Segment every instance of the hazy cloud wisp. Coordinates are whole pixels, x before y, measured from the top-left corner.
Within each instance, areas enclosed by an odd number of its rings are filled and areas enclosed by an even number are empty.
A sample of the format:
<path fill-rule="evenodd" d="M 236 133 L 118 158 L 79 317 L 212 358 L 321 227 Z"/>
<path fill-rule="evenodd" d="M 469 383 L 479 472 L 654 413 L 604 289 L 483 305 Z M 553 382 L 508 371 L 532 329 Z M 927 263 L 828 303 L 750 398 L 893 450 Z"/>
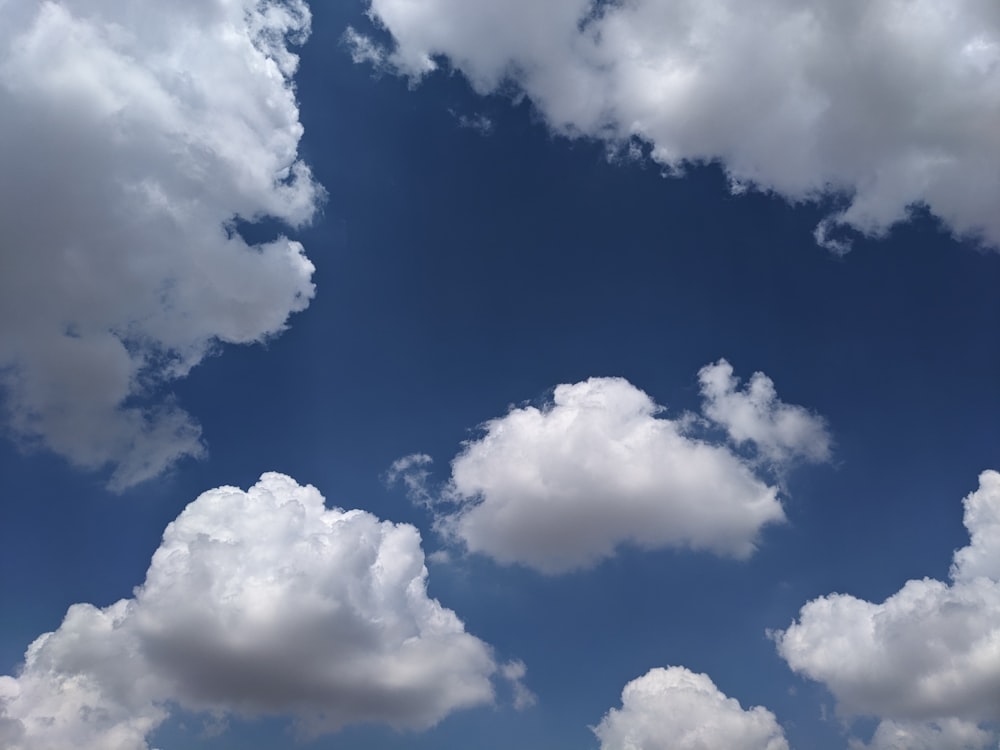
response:
<path fill-rule="evenodd" d="M 738 701 L 723 694 L 707 675 L 695 673 L 683 667 L 656 668 L 627 684 L 622 693 L 622 708 L 610 710 L 594 730 L 601 743 L 601 750 L 620 750 L 626 748 L 689 750 L 788 750 L 788 744 L 774 714 L 760 706 L 744 710 Z"/>

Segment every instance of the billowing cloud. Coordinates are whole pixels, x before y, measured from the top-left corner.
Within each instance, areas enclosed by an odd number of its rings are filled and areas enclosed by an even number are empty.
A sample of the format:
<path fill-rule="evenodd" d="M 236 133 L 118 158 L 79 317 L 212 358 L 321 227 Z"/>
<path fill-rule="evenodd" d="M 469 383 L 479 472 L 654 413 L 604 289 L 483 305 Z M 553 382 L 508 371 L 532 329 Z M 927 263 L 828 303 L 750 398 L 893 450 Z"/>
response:
<path fill-rule="evenodd" d="M 311 20 L 303 0 L 222 0 L 161 4 L 100 0 L 8 0 L 0 28 L 0 226 L 0 381 L 8 423 L 23 442 L 45 446 L 84 468 L 113 467 L 111 486 L 122 488 L 155 475 L 182 457 L 203 453 L 199 425 L 170 399 L 159 396 L 164 384 L 189 372 L 218 343 L 254 343 L 282 331 L 290 314 L 306 307 L 313 295 L 312 266 L 300 244 L 282 237 L 250 246 L 234 230 L 234 221 L 272 217 L 294 227 L 310 221 L 323 194 L 296 153 L 302 131 L 292 81 L 298 62 L 289 45 L 305 40 Z"/>
<path fill-rule="evenodd" d="M 699 372 L 699 380 L 704 401 L 703 410 L 705 416 L 725 428 L 730 438 L 738 445 L 749 443 L 754 445 L 762 457 L 775 464 L 781 464 L 798 458 L 814 462 L 828 461 L 831 455 L 831 440 L 824 420 L 801 406 L 785 404 L 777 397 L 773 381 L 761 372 L 755 372 L 742 391 L 738 390 L 739 380 L 733 373 L 733 368 L 724 358 L 715 363 L 704 367 Z"/>
<path fill-rule="evenodd" d="M 826 685 L 837 699 L 839 712 L 848 715 L 872 715 L 895 721 L 876 736 L 873 747 L 894 747 L 892 736 L 936 736 L 934 732 L 967 739 L 931 743 L 936 747 L 980 747 L 978 736 L 966 724 L 1000 720 L 1000 576 L 1000 545 L 994 529 L 1000 510 L 1000 474 L 988 470 L 981 475 L 979 488 L 965 498 L 965 522 L 973 543 L 955 553 L 950 583 L 929 579 L 911 580 L 882 603 L 868 602 L 846 594 L 830 594 L 807 603 L 787 630 L 773 634 L 780 654 L 793 670 Z"/>
<path fill-rule="evenodd" d="M 436 69 L 442 57 L 481 93 L 515 89 L 528 96 L 556 133 L 602 139 L 616 147 L 636 139 L 648 144 L 651 156 L 669 172 L 680 172 L 688 162 L 721 162 L 737 192 L 751 187 L 777 193 L 794 202 L 840 196 L 843 206 L 817 227 L 816 240 L 838 252 L 850 247 L 838 226 L 877 236 L 908 216 L 913 206 L 926 206 L 956 234 L 980 235 L 989 245 L 1000 246 L 1000 131 L 992 125 L 1000 116 L 1000 11 L 993 0 L 805 0 L 765 0 L 749 5 L 741 0 L 600 2 L 592 0 L 494 2 L 490 0 L 369 0 L 372 18 L 392 35 L 392 49 L 377 51 L 371 40 L 352 30 L 356 59 L 373 61 L 416 79 Z"/>
<path fill-rule="evenodd" d="M 502 563 L 518 563 L 552 574 L 593 566 L 625 543 L 644 548 L 691 548 L 736 558 L 750 557 L 763 526 L 785 520 L 778 489 L 758 474 L 766 467 L 733 451 L 728 445 L 700 437 L 706 422 L 689 413 L 673 420 L 645 393 L 622 378 L 592 378 L 586 381 L 556 386 L 549 404 L 516 408 L 481 425 L 482 435 L 469 441 L 451 463 L 451 476 L 443 490 L 435 493 L 428 484 L 430 457 L 419 453 L 396 461 L 389 479 L 403 479 L 412 497 L 435 508 L 437 529 L 472 552 L 485 554 Z M 785 452 L 802 437 L 795 430 L 775 436 L 775 427 L 739 437 L 768 456 L 778 444 Z M 798 416 L 800 408 L 782 405 L 773 395 L 760 419 L 773 421 L 787 409 Z"/>
<path fill-rule="evenodd" d="M 550 574 L 591 565 L 612 554 L 617 545 L 626 541 L 645 548 L 673 546 L 703 549 L 742 559 L 752 554 L 761 526 L 785 519 L 776 489 L 762 482 L 731 450 L 686 436 L 684 423 L 658 416 L 659 408 L 648 395 L 621 378 L 593 378 L 583 382 L 556 386 L 551 404 L 543 410 L 532 406 L 513 409 L 506 415 L 485 423 L 483 436 L 469 442 L 452 463 L 451 493 L 460 503 L 459 509 L 442 520 L 443 528 L 461 540 L 470 551 L 484 553 L 503 563 L 521 562 Z"/>
<path fill-rule="evenodd" d="M 58 630 L 41 636 L 30 646 L 17 676 L 0 677 L 0 734 L 9 750 L 37 750 L 69 747 L 99 750 L 145 750 L 148 734 L 166 718 L 170 706 L 247 716 L 290 715 L 306 734 L 333 731 L 355 722 L 382 722 L 400 728 L 425 729 L 455 710 L 493 702 L 492 678 L 500 672 L 489 645 L 467 633 L 455 613 L 426 596 L 426 570 L 418 532 L 411 526 L 381 521 L 365 511 L 328 509 L 318 491 L 279 474 L 266 474 L 247 492 L 227 486 L 203 493 L 169 526 L 135 597 L 102 609 L 84 603 L 72 606 Z M 505 676 L 520 689 L 524 666 L 512 661 Z"/>
<path fill-rule="evenodd" d="M 737 700 L 722 693 L 707 675 L 695 673 L 683 667 L 656 668 L 627 684 L 622 693 L 622 708 L 610 710 L 594 730 L 601 743 L 602 750 L 789 750 L 782 729 L 771 712 L 759 706 L 744 710 Z"/>

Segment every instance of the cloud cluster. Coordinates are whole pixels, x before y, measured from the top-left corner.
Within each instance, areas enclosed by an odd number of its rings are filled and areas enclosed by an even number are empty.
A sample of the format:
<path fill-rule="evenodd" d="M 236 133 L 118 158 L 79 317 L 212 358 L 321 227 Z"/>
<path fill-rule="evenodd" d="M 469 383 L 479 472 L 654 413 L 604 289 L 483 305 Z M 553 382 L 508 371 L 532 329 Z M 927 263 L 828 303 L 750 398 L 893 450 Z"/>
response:
<path fill-rule="evenodd" d="M 352 722 L 383 722 L 398 728 L 427 728 L 457 709 L 493 702 L 493 678 L 500 671 L 487 644 L 466 632 L 457 615 L 426 595 L 426 570 L 418 532 L 411 526 L 388 523 L 360 510 L 327 509 L 319 492 L 280 474 L 265 474 L 248 492 L 227 486 L 203 493 L 169 526 L 135 597 L 102 609 L 84 603 L 72 606 L 58 630 L 41 636 L 30 646 L 17 676 L 0 677 L 0 738 L 9 750 L 38 750 L 67 747 L 89 750 L 146 750 L 148 734 L 166 718 L 171 703 L 193 710 L 246 715 L 292 715 L 306 734 L 333 731 Z M 525 669 L 516 661 L 501 668 L 517 692 Z"/>
<path fill-rule="evenodd" d="M 726 444 L 699 437 L 704 422 L 689 414 L 673 420 L 645 393 L 622 378 L 593 378 L 582 382 L 556 386 L 549 404 L 516 408 L 481 425 L 482 435 L 469 441 L 451 463 L 451 475 L 442 493 L 428 489 L 428 455 L 414 454 L 394 463 L 389 479 L 403 479 L 411 496 L 435 507 L 437 528 L 448 538 L 460 541 L 469 551 L 484 554 L 501 563 L 519 563 L 550 574 L 591 567 L 626 543 L 643 548 L 691 548 L 736 558 L 751 556 L 762 527 L 785 520 L 777 488 L 760 476 L 760 462 L 742 457 Z M 750 431 L 737 437 L 776 462 L 805 453 L 819 459 L 818 445 L 830 444 L 822 421 L 775 398 L 772 390 L 740 423 Z M 729 364 L 724 359 L 702 371 L 731 371 Z M 783 429 L 789 413 L 795 425 L 809 425 L 809 429 Z M 745 396 L 728 392 L 719 396 L 737 400 Z M 730 409 L 720 408 L 720 418 L 728 417 Z"/>
<path fill-rule="evenodd" d="M 165 383 L 188 373 L 217 343 L 254 343 L 283 330 L 290 314 L 305 308 L 313 295 L 312 266 L 299 243 L 283 238 L 249 246 L 234 229 L 234 221 L 272 217 L 295 227 L 311 220 L 323 192 L 296 154 L 302 129 L 292 84 L 298 60 L 289 47 L 306 39 L 311 18 L 303 0 L 219 0 L 163 4 L 102 0 L 8 0 L 0 28 L 0 226 L 0 380 L 8 424 L 24 443 L 43 445 L 84 468 L 113 467 L 112 486 L 120 489 L 155 475 L 182 457 L 204 452 L 197 423 L 169 399 L 157 396 Z"/>
<path fill-rule="evenodd" d="M 993 736 L 975 724 L 1000 720 L 1000 649 L 1000 539 L 996 533 L 1000 512 L 1000 473 L 987 471 L 980 475 L 979 488 L 965 498 L 964 522 L 970 534 L 972 544 L 955 552 L 950 583 L 929 579 L 911 580 L 882 603 L 871 603 L 846 594 L 830 594 L 807 603 L 789 629 L 773 634 L 780 654 L 792 669 L 827 686 L 837 699 L 839 712 L 849 715 L 873 715 L 886 719 L 873 740 L 872 748 L 919 747 L 980 747 Z"/>
<path fill-rule="evenodd" d="M 688 162 L 721 162 L 737 192 L 750 187 L 800 201 L 839 195 L 844 205 L 817 227 L 816 240 L 843 253 L 850 246 L 838 226 L 877 236 L 908 216 L 913 205 L 925 206 L 956 234 L 981 236 L 989 245 L 1000 246 L 1000 131 L 992 125 L 1000 114 L 1000 11 L 992 0 L 913 0 L 765 0 L 749 6 L 740 0 L 599 2 L 591 0 L 493 2 L 489 0 L 370 0 L 370 15 L 393 36 L 392 49 L 381 49 L 356 29 L 347 36 L 359 61 L 373 62 L 416 79 L 436 69 L 442 56 L 482 93 L 514 88 L 528 96 L 556 133 L 602 139 L 615 147 L 639 138 L 667 172 L 678 173 Z"/>
<path fill-rule="evenodd" d="M 683 667 L 656 668 L 627 684 L 622 692 L 622 708 L 610 710 L 594 730 L 601 743 L 601 750 L 744 750 L 789 750 L 783 731 L 771 712 L 760 706 L 744 710 L 738 701 L 723 694 L 707 675 L 695 673 Z"/>

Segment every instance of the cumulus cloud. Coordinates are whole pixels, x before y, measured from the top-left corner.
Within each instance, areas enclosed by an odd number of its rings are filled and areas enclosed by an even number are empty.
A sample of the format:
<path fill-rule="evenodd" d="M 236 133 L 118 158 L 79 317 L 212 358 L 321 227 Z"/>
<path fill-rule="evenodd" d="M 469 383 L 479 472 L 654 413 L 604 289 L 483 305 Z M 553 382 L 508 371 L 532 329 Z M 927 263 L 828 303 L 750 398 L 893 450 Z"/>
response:
<path fill-rule="evenodd" d="M 621 378 L 592 378 L 583 382 L 556 386 L 551 404 L 544 409 L 523 406 L 485 424 L 482 437 L 469 442 L 451 464 L 450 496 L 459 502 L 459 508 L 439 522 L 447 533 L 461 540 L 470 551 L 484 553 L 503 563 L 521 562 L 549 574 L 592 565 L 613 553 L 617 545 L 626 541 L 641 547 L 688 547 L 744 559 L 752 554 L 761 526 L 785 520 L 776 490 L 759 479 L 730 449 L 688 437 L 684 423 L 658 416 L 660 409 L 649 396 Z"/>
<path fill-rule="evenodd" d="M 426 729 L 453 711 L 493 701 L 492 678 L 500 672 L 489 645 L 467 633 L 457 615 L 427 596 L 424 560 L 418 532 L 412 526 L 381 521 L 365 511 L 328 509 L 318 491 L 279 474 L 266 474 L 247 492 L 227 486 L 203 493 L 169 525 L 136 596 L 103 609 L 84 603 L 72 606 L 58 630 L 41 636 L 30 646 L 17 676 L 0 677 L 0 735 L 11 750 L 48 750 L 71 747 L 98 750 L 146 750 L 148 734 L 166 718 L 171 705 L 218 714 L 294 716 L 305 734 L 333 731 L 353 722 L 383 722 L 398 728 Z M 517 685 L 525 672 L 506 676 Z"/>
<path fill-rule="evenodd" d="M 966 497 L 963 502 L 964 508 L 964 524 L 970 533 L 970 544 L 956 551 L 949 575 L 956 581 L 969 580 L 979 577 L 1000 581 L 1000 473 L 993 471 L 986 471 L 979 476 L 979 489 Z"/>
<path fill-rule="evenodd" d="M 828 461 L 831 455 L 831 439 L 824 420 L 801 406 L 785 404 L 777 396 L 773 381 L 763 373 L 756 371 L 742 391 L 738 390 L 739 380 L 734 374 L 732 367 L 724 358 L 715 363 L 704 367 L 699 372 L 699 380 L 704 401 L 703 412 L 710 419 L 725 428 L 730 438 L 738 445 L 752 443 L 763 458 L 775 464 L 781 464 L 799 458 L 813 462 Z"/>
<path fill-rule="evenodd" d="M 436 527 L 446 537 L 502 563 L 517 563 L 551 574 L 589 567 L 610 556 L 621 543 L 646 548 L 691 548 L 742 559 L 753 554 L 762 527 L 785 520 L 778 489 L 760 474 L 767 468 L 734 452 L 728 445 L 700 437 L 705 421 L 687 413 L 673 420 L 645 393 L 622 378 L 592 378 L 586 381 L 556 386 L 549 404 L 516 408 L 481 425 L 481 435 L 468 441 L 451 463 L 451 475 L 444 488 L 436 491 L 429 486 L 428 456 L 417 453 L 394 462 L 389 479 L 403 481 L 413 499 L 431 506 L 437 515 Z M 763 429 L 740 438 L 764 451 L 788 453 L 804 439 L 798 431 L 777 427 L 785 410 L 798 416 L 802 407 L 786 406 L 772 396 L 760 418 Z"/>
<path fill-rule="evenodd" d="M 837 252 L 850 248 L 841 227 L 876 236 L 907 217 L 914 206 L 925 206 L 956 234 L 978 236 L 994 247 L 1000 245 L 1000 132 L 992 125 L 1000 115 L 1000 11 L 992 0 L 919 0 L 904 3 L 893 0 L 765 0 L 749 6 L 740 0 L 712 0 L 704 2 L 567 0 L 555 3 L 478 0 L 370 0 L 370 14 L 392 37 L 391 47 L 380 52 L 383 63 L 416 80 L 437 68 L 442 57 L 481 93 L 514 89 L 528 96 L 556 133 L 603 139 L 617 148 L 639 139 L 668 173 L 680 173 L 688 163 L 719 161 L 738 192 L 750 188 L 777 193 L 794 202 L 836 196 L 843 206 L 816 227 L 816 240 Z"/>
<path fill-rule="evenodd" d="M 302 131 L 293 86 L 297 58 L 290 48 L 307 36 L 311 19 L 303 0 L 227 0 L 158 4 L 121 0 L 8 0 L 0 30 L 0 226 L 0 379 L 8 424 L 24 444 L 45 446 L 85 468 L 113 467 L 112 486 L 120 489 L 153 476 L 183 457 L 204 452 L 198 423 L 170 399 L 157 396 L 171 379 L 182 377 L 219 343 L 254 343 L 282 331 L 290 314 L 305 308 L 313 296 L 312 267 L 300 244 L 282 237 L 251 246 L 234 230 L 235 222 L 272 217 L 294 227 L 310 221 L 323 194 L 296 153 Z"/>
<path fill-rule="evenodd" d="M 896 723 L 883 724 L 873 741 L 873 747 L 896 747 L 911 733 L 915 738 L 912 747 L 981 747 L 983 735 L 973 730 L 977 723 L 1000 720 L 1000 599 L 1000 545 L 994 529 L 1000 509 L 1000 474 L 990 470 L 981 474 L 979 488 L 965 499 L 965 522 L 973 543 L 955 553 L 950 583 L 931 579 L 911 580 L 882 603 L 868 602 L 846 594 L 831 594 L 808 602 L 788 629 L 773 634 L 780 654 L 793 670 L 826 685 L 837 699 L 839 712 L 846 715 L 873 715 Z"/>
<path fill-rule="evenodd" d="M 622 708 L 610 710 L 594 730 L 601 743 L 602 750 L 789 750 L 782 729 L 771 712 L 760 706 L 744 710 L 736 699 L 728 697 L 719 690 L 707 675 L 695 673 L 683 667 L 656 668 L 627 684 L 622 692 Z"/>

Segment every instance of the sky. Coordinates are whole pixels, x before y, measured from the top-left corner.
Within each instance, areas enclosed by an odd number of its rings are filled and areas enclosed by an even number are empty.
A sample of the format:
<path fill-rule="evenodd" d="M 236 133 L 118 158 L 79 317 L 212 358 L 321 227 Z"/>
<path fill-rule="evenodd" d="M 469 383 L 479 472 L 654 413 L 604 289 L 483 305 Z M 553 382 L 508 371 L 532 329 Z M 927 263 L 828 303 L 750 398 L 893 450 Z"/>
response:
<path fill-rule="evenodd" d="M 0 746 L 14 750 L 326 749 L 733 750 L 981 750 L 1000 747 L 1000 378 L 1000 128 L 1000 6 L 990 0 L 808 0 L 606 1 L 306 0 L 0 0 L 0 603 Z"/>

